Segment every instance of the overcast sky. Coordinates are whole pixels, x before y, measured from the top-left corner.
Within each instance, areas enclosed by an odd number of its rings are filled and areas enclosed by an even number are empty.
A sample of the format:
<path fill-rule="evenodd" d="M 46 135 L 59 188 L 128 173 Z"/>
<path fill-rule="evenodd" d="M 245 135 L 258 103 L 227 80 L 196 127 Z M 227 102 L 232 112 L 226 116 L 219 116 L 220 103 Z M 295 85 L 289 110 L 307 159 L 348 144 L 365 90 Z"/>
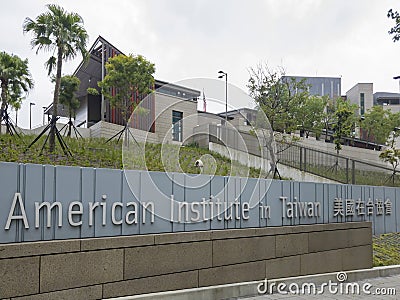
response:
<path fill-rule="evenodd" d="M 390 0 L 237 0 L 130 0 L 108 1 L 98 0 L 72 1 L 12 0 L 2 2 L 0 13 L 0 50 L 16 54 L 29 60 L 29 66 L 36 86 L 30 93 L 19 114 L 18 122 L 21 127 L 29 127 L 29 102 L 34 102 L 32 122 L 33 126 L 41 124 L 43 107 L 51 103 L 53 88 L 43 64 L 49 58 L 49 53 L 36 54 L 30 47 L 31 34 L 23 35 L 22 26 L 25 17 L 33 18 L 46 10 L 45 5 L 49 3 L 57 3 L 69 11 L 75 11 L 83 17 L 89 36 L 88 48 L 99 34 L 125 53 L 141 54 L 156 64 L 156 78 L 172 83 L 193 78 L 216 78 L 219 69 L 228 73 L 229 82 L 247 92 L 248 68 L 265 61 L 270 67 L 284 66 L 288 75 L 319 76 L 342 76 L 342 95 L 358 82 L 373 82 L 375 91 L 399 91 L 399 85 L 392 77 L 400 74 L 400 43 L 393 43 L 387 31 L 395 24 L 385 16 L 390 8 L 400 11 L 400 5 Z M 63 74 L 71 74 L 81 59 L 64 63 Z"/>

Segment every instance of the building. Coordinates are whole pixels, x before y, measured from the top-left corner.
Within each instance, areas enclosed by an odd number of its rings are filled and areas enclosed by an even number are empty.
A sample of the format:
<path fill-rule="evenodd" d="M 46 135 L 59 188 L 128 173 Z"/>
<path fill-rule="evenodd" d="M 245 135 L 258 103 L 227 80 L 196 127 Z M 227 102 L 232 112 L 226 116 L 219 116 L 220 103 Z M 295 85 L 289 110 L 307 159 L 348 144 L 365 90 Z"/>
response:
<path fill-rule="evenodd" d="M 346 92 L 346 99 L 351 102 L 349 103 L 356 104 L 359 108 L 359 115 L 363 116 L 367 110 L 371 108 L 374 104 L 373 97 L 373 84 L 371 83 L 357 83 L 356 85 L 352 87 L 349 91 Z"/>
<path fill-rule="evenodd" d="M 322 96 L 329 96 L 329 98 L 333 99 L 341 96 L 341 77 L 317 77 L 295 76 L 283 76 L 282 78 L 285 80 L 289 80 L 293 78 L 298 82 L 305 79 L 305 83 L 309 86 L 308 90 L 311 95 Z"/>
<path fill-rule="evenodd" d="M 400 93 L 388 92 L 373 92 L 373 83 L 358 83 L 345 93 L 348 100 L 352 103 L 356 104 L 359 108 L 359 115 L 364 115 L 368 109 L 372 108 L 373 106 L 380 105 L 385 109 L 389 109 L 393 112 L 400 112 Z"/>
<path fill-rule="evenodd" d="M 130 122 L 130 127 L 146 132 L 152 141 L 167 142 L 176 142 L 181 143 L 191 136 L 194 128 L 198 124 L 197 115 L 197 103 L 200 92 L 196 90 L 162 81 L 156 79 L 153 88 L 154 92 L 149 95 L 132 95 L 132 103 L 139 104 L 148 111 L 147 113 L 131 117 Z M 80 79 L 81 83 L 77 96 L 80 102 L 80 106 L 76 112 L 75 125 L 79 127 L 92 128 L 95 136 L 107 136 L 107 132 L 115 131 L 116 125 L 125 125 L 127 120 L 123 120 L 122 115 L 120 110 L 112 107 L 107 99 L 102 95 L 97 83 L 103 79 L 106 74 L 106 70 L 105 66 L 109 58 L 123 53 L 105 39 L 99 36 L 89 50 L 89 57 L 88 61 L 82 61 L 73 74 Z M 88 94 L 88 88 L 93 88 L 98 90 L 98 95 Z M 60 105 L 59 115 L 65 117 L 65 111 Z M 46 114 L 51 114 L 52 110 L 51 104 L 46 110 Z"/>
<path fill-rule="evenodd" d="M 382 105 L 385 109 L 389 109 L 393 112 L 399 112 L 400 110 L 400 93 L 386 92 L 377 92 L 373 94 L 373 101 L 374 105 Z"/>

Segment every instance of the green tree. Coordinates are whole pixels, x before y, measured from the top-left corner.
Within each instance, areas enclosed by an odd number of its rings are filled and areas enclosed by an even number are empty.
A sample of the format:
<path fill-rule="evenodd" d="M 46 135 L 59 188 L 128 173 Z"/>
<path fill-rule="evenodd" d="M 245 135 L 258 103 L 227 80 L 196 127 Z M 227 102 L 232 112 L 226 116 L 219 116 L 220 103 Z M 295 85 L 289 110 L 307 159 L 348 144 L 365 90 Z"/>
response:
<path fill-rule="evenodd" d="M 69 117 L 68 127 L 68 131 L 67 136 L 71 137 L 72 118 L 75 118 L 76 113 L 76 109 L 78 109 L 80 105 L 80 101 L 76 98 L 75 94 L 79 89 L 80 84 L 80 80 L 76 76 L 70 75 L 66 75 L 61 78 L 60 91 L 59 99 L 61 104 L 65 105 L 68 109 Z"/>
<path fill-rule="evenodd" d="M 298 81 L 294 78 L 290 78 L 284 77 L 285 73 L 283 69 L 273 70 L 267 66 L 259 64 L 258 66 L 249 70 L 250 76 L 247 86 L 251 97 L 255 100 L 256 104 L 263 110 L 267 117 L 271 126 L 274 131 L 285 132 L 289 133 L 297 129 L 300 122 L 296 117 L 298 113 L 298 108 L 304 104 L 309 95 L 305 80 Z"/>
<path fill-rule="evenodd" d="M 309 96 L 304 102 L 304 103 L 297 108 L 296 118 L 299 122 L 300 130 L 304 131 L 306 135 L 306 138 L 308 138 L 310 132 L 314 132 L 319 137 L 321 133 L 324 126 L 324 119 L 325 115 L 324 113 L 328 100 L 327 96 L 322 97 L 318 96 Z"/>
<path fill-rule="evenodd" d="M 390 29 L 388 33 L 393 36 L 392 38 L 393 42 L 396 42 L 400 40 L 400 14 L 396 11 L 392 11 L 394 10 L 390 9 L 387 14 L 387 17 L 395 21 L 395 26 L 394 26 Z"/>
<path fill-rule="evenodd" d="M 269 173 L 272 172 L 273 177 L 280 176 L 277 166 L 277 154 L 282 151 L 291 146 L 298 137 L 281 135 L 279 133 L 289 133 L 295 131 L 300 123 L 297 118 L 298 114 L 298 107 L 304 104 L 309 95 L 305 80 L 298 81 L 294 78 L 284 77 L 285 73 L 283 68 L 279 68 L 275 70 L 271 69 L 266 65 L 259 64 L 254 68 L 249 69 L 250 77 L 247 85 L 250 95 L 254 100 L 259 111 L 257 114 L 255 125 L 256 129 L 255 134 L 261 133 L 264 146 L 267 150 L 269 154 L 271 168 Z M 278 151 L 275 147 L 274 139 L 279 140 L 285 148 Z"/>
<path fill-rule="evenodd" d="M 392 181 L 393 185 L 395 181 L 395 177 L 397 170 L 397 168 L 400 163 L 400 149 L 394 148 L 395 147 L 391 147 L 385 150 L 380 153 L 379 158 L 385 162 L 389 163 L 392 167 L 392 173 L 390 179 L 391 177 Z"/>
<path fill-rule="evenodd" d="M 111 107 L 120 108 L 124 124 L 128 121 L 130 115 L 135 109 L 138 103 L 134 103 L 131 99 L 134 94 L 147 94 L 151 92 L 154 81 L 153 75 L 155 71 L 155 65 L 140 55 L 131 55 L 118 55 L 109 59 L 106 65 L 106 75 L 102 81 L 98 83 L 105 98 L 109 100 Z"/>
<path fill-rule="evenodd" d="M 393 113 L 389 110 L 385 110 L 382 106 L 377 105 L 367 110 L 364 116 L 364 119 L 361 123 L 361 128 L 365 130 L 367 134 L 367 140 L 379 144 L 387 144 L 388 140 L 391 133 L 395 128 L 400 126 L 400 120 L 399 113 Z"/>
<path fill-rule="evenodd" d="M 398 125 L 400 122 L 400 113 L 391 113 L 391 125 L 393 129 L 390 134 L 386 142 L 388 148 L 384 150 L 380 153 L 379 158 L 385 162 L 390 164 L 392 167 L 392 173 L 389 179 L 392 179 L 393 186 L 395 184 L 395 180 L 397 171 L 397 167 L 399 166 L 400 162 L 400 149 L 396 148 L 396 141 L 400 134 L 400 129 Z"/>
<path fill-rule="evenodd" d="M 63 62 L 74 58 L 80 53 L 85 59 L 87 55 L 86 46 L 88 38 L 87 32 L 83 26 L 83 19 L 77 13 L 65 11 L 62 7 L 54 4 L 47 5 L 48 11 L 41 14 L 34 20 L 30 18 L 26 18 L 23 25 L 23 32 L 32 32 L 33 36 L 31 43 L 32 47 L 38 50 L 51 51 L 54 55 L 45 63 L 49 76 L 56 67 L 54 97 L 53 95 L 53 123 L 58 114 L 58 108 L 62 70 Z M 55 148 L 55 126 L 53 126 L 49 134 L 49 149 L 52 153 Z"/>
<path fill-rule="evenodd" d="M 323 120 L 325 131 L 325 141 L 328 141 L 328 133 L 332 126 L 333 125 L 334 115 L 335 112 L 337 99 L 329 99 L 328 97 L 326 107 L 323 114 Z"/>
<path fill-rule="evenodd" d="M 335 147 L 338 156 L 340 151 L 342 147 L 343 138 L 352 136 L 355 127 L 356 119 L 356 115 L 355 113 L 358 107 L 356 104 L 352 104 L 347 100 L 341 98 L 336 99 L 335 111 L 332 118 L 334 123 L 332 127 Z"/>
<path fill-rule="evenodd" d="M 9 105 L 16 109 L 20 108 L 21 103 L 25 92 L 25 95 L 33 86 L 33 81 L 28 68 L 28 59 L 23 60 L 17 56 L 12 54 L 11 55 L 5 52 L 0 52 L 0 81 L 1 97 L 0 124 L 3 119 L 3 117 Z M 1 125 L 0 127 L 0 135 L 1 133 Z"/>

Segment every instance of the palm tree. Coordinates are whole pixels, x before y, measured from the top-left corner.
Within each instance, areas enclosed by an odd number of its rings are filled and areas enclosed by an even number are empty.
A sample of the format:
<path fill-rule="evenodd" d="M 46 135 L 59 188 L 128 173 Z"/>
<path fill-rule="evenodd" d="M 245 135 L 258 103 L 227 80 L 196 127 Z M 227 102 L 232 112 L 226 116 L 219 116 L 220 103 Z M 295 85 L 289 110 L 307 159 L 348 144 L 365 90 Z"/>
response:
<path fill-rule="evenodd" d="M 1 98 L 0 123 L 4 120 L 9 105 L 15 108 L 19 108 L 23 97 L 23 93 L 27 93 L 33 86 L 33 82 L 28 67 L 28 59 L 23 60 L 17 56 L 12 54 L 11 55 L 5 52 L 0 52 L 0 76 Z M 0 135 L 1 133 L 1 124 L 0 126 Z"/>
<path fill-rule="evenodd" d="M 56 66 L 55 87 L 53 101 L 53 110 L 52 125 L 49 135 L 49 150 L 53 153 L 55 146 L 55 124 L 58 113 L 58 106 L 61 78 L 62 64 L 64 60 L 66 61 L 74 58 L 80 53 L 85 59 L 87 55 L 86 45 L 88 38 L 87 33 L 83 26 L 83 19 L 76 13 L 66 11 L 60 6 L 53 4 L 47 5 L 48 11 L 41 14 L 34 19 L 26 18 L 23 25 L 23 33 L 32 32 L 34 36 L 31 41 L 32 48 L 37 48 L 37 52 L 41 50 L 54 52 L 45 65 L 48 70 L 48 75 L 50 75 Z"/>
<path fill-rule="evenodd" d="M 76 98 L 75 94 L 78 90 L 80 85 L 80 79 L 73 75 L 66 75 L 61 78 L 60 93 L 60 103 L 64 105 L 68 108 L 69 115 L 68 130 L 67 136 L 71 138 L 71 130 L 73 126 L 72 117 L 76 117 L 76 111 L 80 105 L 80 101 Z"/>

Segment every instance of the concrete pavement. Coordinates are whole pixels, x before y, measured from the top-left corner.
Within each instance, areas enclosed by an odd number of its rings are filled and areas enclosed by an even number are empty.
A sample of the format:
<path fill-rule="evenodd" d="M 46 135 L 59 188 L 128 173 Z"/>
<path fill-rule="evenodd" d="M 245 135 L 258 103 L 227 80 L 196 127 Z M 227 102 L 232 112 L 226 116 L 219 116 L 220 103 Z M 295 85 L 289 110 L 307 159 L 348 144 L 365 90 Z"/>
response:
<path fill-rule="evenodd" d="M 284 300 L 289 299 L 326 299 L 331 300 L 360 299 L 369 299 L 373 300 L 378 299 L 380 300 L 385 299 L 400 299 L 400 275 L 394 275 L 394 276 L 374 278 L 351 283 L 351 286 L 355 286 L 356 283 L 359 288 L 359 290 L 354 289 L 349 286 L 346 291 L 346 283 L 343 283 L 343 291 L 331 292 L 326 288 L 324 294 L 316 294 L 316 295 L 309 293 L 309 289 L 300 290 L 300 292 L 296 294 L 281 294 L 277 293 L 270 295 L 266 295 L 250 297 L 242 297 L 236 299 L 247 300 L 276 300 L 280 299 Z"/>
<path fill-rule="evenodd" d="M 165 292 L 133 296 L 114 298 L 120 300 L 152 300 L 156 299 L 163 300 L 198 300 L 227 299 L 231 300 L 238 299 L 242 300 L 309 299 L 326 299 L 331 300 L 335 299 L 339 300 L 344 299 L 400 299 L 400 265 L 395 266 L 379 267 L 370 269 L 349 271 L 338 275 L 338 272 L 278 279 L 267 281 L 269 285 L 273 284 L 276 288 L 281 283 L 285 283 L 287 288 L 293 288 L 296 284 L 300 287 L 305 283 L 313 283 L 317 288 L 317 292 L 321 290 L 322 285 L 324 288 L 324 293 L 315 295 L 304 294 L 287 294 L 285 295 L 276 293 L 272 294 L 260 294 L 257 290 L 263 282 L 258 281 L 230 284 L 183 290 Z M 329 281 L 332 285 L 342 283 L 342 291 L 340 294 L 340 290 L 335 294 L 329 292 Z M 350 293 L 346 294 L 346 285 L 348 291 L 352 291 L 355 284 L 359 286 L 360 290 L 359 295 L 355 293 Z"/>

